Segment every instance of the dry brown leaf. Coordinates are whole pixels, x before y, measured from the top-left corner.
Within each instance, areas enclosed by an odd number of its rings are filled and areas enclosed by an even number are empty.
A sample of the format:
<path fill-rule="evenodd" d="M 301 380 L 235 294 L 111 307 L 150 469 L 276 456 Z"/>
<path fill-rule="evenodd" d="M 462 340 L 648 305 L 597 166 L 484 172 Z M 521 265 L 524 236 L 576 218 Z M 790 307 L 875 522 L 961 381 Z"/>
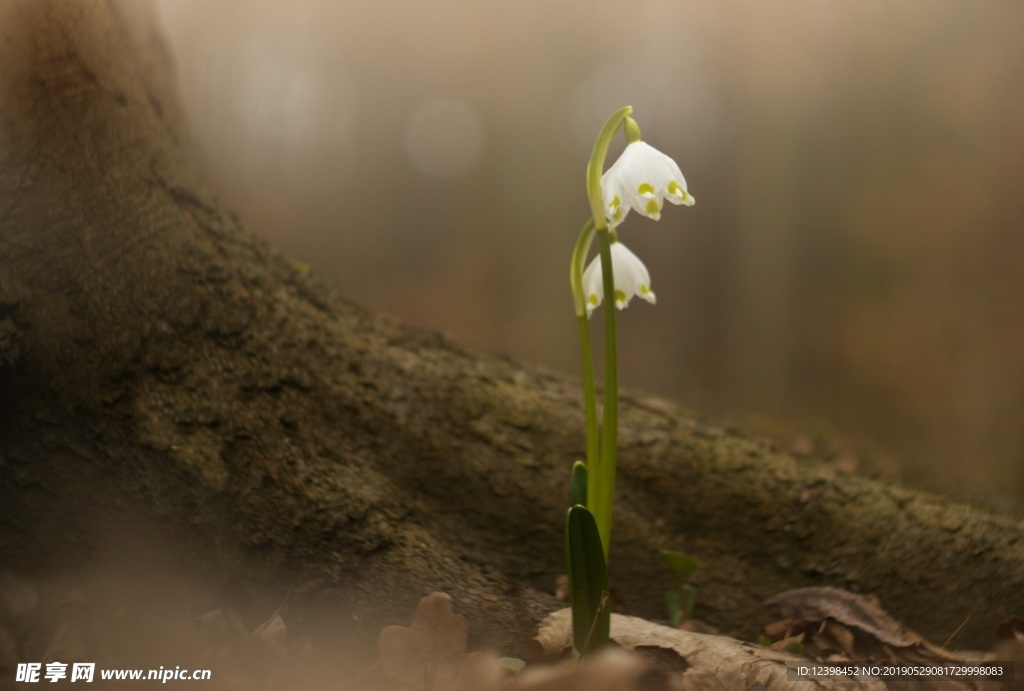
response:
<path fill-rule="evenodd" d="M 481 652 L 473 652 L 465 655 L 459 663 L 457 671 L 457 681 L 455 687 L 458 691 L 497 691 L 502 688 L 506 673 L 494 655 Z"/>
<path fill-rule="evenodd" d="M 555 586 L 555 598 L 561 602 L 569 602 L 570 598 L 568 575 L 562 574 L 556 577 Z"/>
<path fill-rule="evenodd" d="M 802 631 L 807 638 L 804 653 L 810 657 L 831 662 L 854 660 L 914 664 L 925 664 L 937 662 L 982 662 L 993 659 L 989 654 L 964 652 L 954 653 L 931 643 L 902 625 L 883 610 L 874 599 L 835 588 L 806 588 L 786 592 L 767 601 L 778 606 L 786 619 L 774 626 L 775 630 Z M 890 688 L 952 691 L 959 690 L 999 688 L 989 682 L 959 679 L 888 679 Z"/>
<path fill-rule="evenodd" d="M 426 664 L 425 657 L 421 650 L 421 643 L 410 628 L 399 626 L 386 626 L 380 633 L 378 639 L 378 652 L 381 664 L 382 670 L 387 677 L 413 685 L 422 685 Z"/>
<path fill-rule="evenodd" d="M 386 676 L 421 691 L 437 691 L 461 688 L 463 678 L 469 674 L 469 666 L 476 670 L 479 661 L 468 662 L 467 670 L 460 667 L 467 660 L 466 649 L 468 626 L 464 617 L 452 614 L 452 600 L 445 594 L 436 592 L 421 599 L 410 627 L 388 626 L 381 631 L 378 641 L 378 649 L 382 671 Z"/>
<path fill-rule="evenodd" d="M 653 691 L 649 685 L 643 683 L 648 668 L 638 656 L 628 654 L 615 650 L 609 650 L 589 658 L 582 664 L 567 662 L 558 665 L 529 669 L 520 674 L 515 687 L 516 691 Z M 675 690 L 678 685 L 666 687 Z"/>
<path fill-rule="evenodd" d="M 794 644 L 797 644 L 801 646 L 804 644 L 805 634 L 801 633 L 800 634 L 786 637 L 774 642 L 769 646 L 772 650 L 780 652 L 786 652 L 788 647 Z"/>
<path fill-rule="evenodd" d="M 841 652 L 852 659 L 854 658 L 854 647 L 855 639 L 853 631 L 848 627 L 833 620 L 828 620 L 822 623 L 815 641 L 822 649 L 827 645 L 830 650 Z"/>
<path fill-rule="evenodd" d="M 829 587 L 810 587 L 787 591 L 768 600 L 766 604 L 778 606 L 785 618 L 797 621 L 816 624 L 830 619 L 846 626 L 863 632 L 888 645 L 899 647 L 910 647 L 921 642 L 921 637 L 905 628 L 888 614 L 872 599 L 841 589 Z"/>
<path fill-rule="evenodd" d="M 785 618 L 771 623 L 764 627 L 764 634 L 772 639 L 779 639 L 789 637 L 796 627 L 796 623 L 791 619 Z"/>
<path fill-rule="evenodd" d="M 464 654 L 466 650 L 468 631 L 468 625 L 464 616 L 453 614 L 452 599 L 444 593 L 436 592 L 420 600 L 411 625 L 412 630 L 430 639 L 437 655 L 453 655 Z"/>
<path fill-rule="evenodd" d="M 1005 639 L 1013 639 L 1024 634 L 1024 619 L 1017 617 L 1010 617 L 1002 622 L 996 629 L 996 635 L 1000 640 Z"/>
<path fill-rule="evenodd" d="M 694 619 L 688 619 L 680 622 L 676 628 L 682 630 L 696 633 L 700 633 L 712 635 L 719 635 L 721 632 L 716 628 L 700 620 Z"/>
<path fill-rule="evenodd" d="M 760 683 L 767 691 L 823 689 L 835 688 L 835 681 L 830 678 L 789 679 L 786 663 L 809 664 L 806 659 L 728 638 L 688 632 L 659 625 L 634 617 L 611 614 L 611 640 L 624 649 L 633 650 L 638 648 L 657 647 L 672 651 L 688 668 L 678 675 L 679 689 L 683 691 L 733 691 L 753 688 Z M 563 609 L 552 614 L 542 623 L 536 639 L 548 654 L 559 654 L 568 646 L 571 632 L 571 610 Z M 866 679 L 853 682 L 843 687 L 852 691 L 882 691 L 887 688 L 880 680 Z"/>
<path fill-rule="evenodd" d="M 1007 682 L 1005 686 L 999 687 L 1001 691 L 1013 689 L 1024 689 L 1024 620 L 1017 618 L 1012 618 L 1002 623 L 997 629 L 997 635 L 998 639 L 991 657 L 994 660 L 1010 662 L 1014 665 L 1014 677 L 1017 682 Z"/>
<path fill-rule="evenodd" d="M 930 642 L 904 626 L 885 612 L 874 598 L 831 587 L 812 587 L 787 591 L 768 600 L 767 604 L 778 606 L 783 615 L 797 627 L 809 627 L 817 630 L 811 642 L 823 651 L 840 650 L 851 655 L 856 641 L 860 655 L 884 654 L 886 659 L 894 661 L 925 661 L 929 660 L 960 661 L 978 660 L 979 655 L 954 653 Z"/>

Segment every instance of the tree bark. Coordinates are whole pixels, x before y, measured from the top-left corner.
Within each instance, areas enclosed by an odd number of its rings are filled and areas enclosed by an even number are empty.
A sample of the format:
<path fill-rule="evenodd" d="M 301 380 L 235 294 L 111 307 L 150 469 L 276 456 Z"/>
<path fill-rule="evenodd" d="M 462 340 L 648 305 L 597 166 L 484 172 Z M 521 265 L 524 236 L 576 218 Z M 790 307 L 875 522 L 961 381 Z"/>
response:
<path fill-rule="evenodd" d="M 405 623 L 419 598 L 435 589 L 448 592 L 478 638 L 521 652 L 543 615 L 560 606 L 550 595 L 556 575 L 564 572 L 562 536 L 571 462 L 584 454 L 582 399 L 575 379 L 468 349 L 439 336 L 367 312 L 332 293 L 323 282 L 269 247 L 219 206 L 190 164 L 169 53 L 138 4 L 15 0 L 0 4 L 0 562 L 25 575 L 102 567 L 108 561 L 173 565 L 260 592 L 289 590 L 293 609 L 346 627 L 355 615 L 366 632 L 386 623 Z M 624 612 L 663 617 L 663 591 L 672 584 L 656 550 L 681 547 L 699 560 L 697 616 L 723 629 L 751 634 L 774 617 L 762 601 L 788 588 L 827 584 L 875 594 L 894 616 L 939 642 L 960 626 L 959 643 L 985 646 L 1002 617 L 1024 612 L 1024 546 L 1021 522 L 952 501 L 851 475 L 689 416 L 662 400 L 625 396 L 622 407 L 619 491 L 611 557 L 613 585 Z"/>

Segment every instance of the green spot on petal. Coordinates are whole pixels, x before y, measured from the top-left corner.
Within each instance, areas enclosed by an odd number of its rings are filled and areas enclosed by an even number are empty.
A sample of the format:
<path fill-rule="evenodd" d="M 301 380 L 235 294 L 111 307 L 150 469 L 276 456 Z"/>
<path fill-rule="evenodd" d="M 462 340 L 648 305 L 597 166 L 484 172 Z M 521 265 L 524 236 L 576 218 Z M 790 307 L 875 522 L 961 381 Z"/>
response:
<path fill-rule="evenodd" d="M 656 199 L 652 199 L 647 202 L 645 209 L 646 213 L 652 216 L 658 214 L 660 210 L 658 202 Z"/>
<path fill-rule="evenodd" d="M 588 301 L 590 304 L 595 306 L 599 304 L 599 301 L 596 294 L 592 293 L 588 296 Z"/>
<path fill-rule="evenodd" d="M 626 296 L 624 292 L 620 290 L 616 289 L 615 292 L 616 302 L 626 302 Z"/>
<path fill-rule="evenodd" d="M 649 196 L 654 194 L 654 188 L 651 184 L 647 183 L 641 183 L 638 188 L 638 194 L 642 196 Z"/>
<path fill-rule="evenodd" d="M 676 181 L 672 180 L 669 184 L 667 189 L 669 193 L 674 196 L 679 196 L 685 200 L 686 192 L 682 190 L 680 186 Z"/>

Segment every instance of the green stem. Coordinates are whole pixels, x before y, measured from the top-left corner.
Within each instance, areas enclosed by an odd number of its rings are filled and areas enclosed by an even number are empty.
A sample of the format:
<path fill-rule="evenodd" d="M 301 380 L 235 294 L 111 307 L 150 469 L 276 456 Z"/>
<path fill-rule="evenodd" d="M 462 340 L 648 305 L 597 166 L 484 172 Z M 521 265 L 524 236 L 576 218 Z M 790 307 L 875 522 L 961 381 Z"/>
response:
<path fill-rule="evenodd" d="M 597 419 L 596 387 L 592 351 L 589 335 L 588 320 L 582 278 L 586 256 L 594 235 L 595 227 L 593 219 L 589 219 L 582 228 L 573 253 L 570 270 L 570 277 L 579 332 L 583 380 L 586 426 L 586 460 L 589 467 L 597 463 L 599 451 L 599 431 Z"/>
<path fill-rule="evenodd" d="M 615 289 L 611 253 L 611 233 L 605 229 L 598 231 L 604 295 L 605 327 L 605 354 L 604 405 L 599 458 L 594 467 L 588 469 L 588 508 L 592 511 L 600 534 L 606 560 L 609 555 L 616 468 L 617 462 L 617 354 Z"/>
<path fill-rule="evenodd" d="M 582 278 L 586 256 L 593 238 L 595 230 L 595 223 L 593 219 L 589 219 L 584 225 L 576 242 L 571 260 L 570 273 L 570 280 L 574 303 L 574 307 L 577 317 L 586 317 L 586 298 L 582 284 Z"/>
<path fill-rule="evenodd" d="M 605 211 L 600 182 L 604 167 L 604 162 L 611 140 L 619 128 L 632 111 L 632 106 L 625 106 L 612 115 L 605 123 L 597 138 L 588 163 L 586 174 L 588 199 L 594 221 L 598 230 L 606 228 Z"/>
<path fill-rule="evenodd" d="M 581 356 L 583 364 L 583 387 L 585 403 L 586 431 L 586 459 L 588 468 L 595 467 L 598 461 L 599 453 L 599 430 L 597 418 L 596 399 L 596 388 L 592 352 L 589 335 L 588 319 L 585 314 L 577 317 L 580 338 Z"/>

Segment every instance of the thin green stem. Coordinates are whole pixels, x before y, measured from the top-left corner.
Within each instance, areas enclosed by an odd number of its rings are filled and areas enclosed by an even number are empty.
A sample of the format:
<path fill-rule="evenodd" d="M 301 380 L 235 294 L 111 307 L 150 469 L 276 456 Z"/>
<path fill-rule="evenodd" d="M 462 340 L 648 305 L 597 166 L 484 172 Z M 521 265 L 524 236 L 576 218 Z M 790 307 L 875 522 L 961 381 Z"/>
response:
<path fill-rule="evenodd" d="M 596 388 L 592 350 L 589 333 L 588 322 L 582 278 L 586 256 L 594 235 L 595 227 L 593 219 L 589 219 L 584 225 L 575 246 L 570 267 L 570 278 L 579 332 L 583 378 L 586 427 L 586 460 L 589 467 L 597 463 L 599 452 L 599 430 L 597 418 Z"/>
<path fill-rule="evenodd" d="M 570 280 L 574 303 L 574 307 L 577 317 L 587 317 L 584 290 L 582 283 L 582 276 L 587 253 L 593 238 L 595 230 L 595 223 L 593 219 L 589 219 L 584 225 L 576 242 L 571 260 L 570 273 Z"/>
<path fill-rule="evenodd" d="M 617 111 L 608 119 L 597 137 L 591 156 L 588 162 L 586 173 L 588 199 L 595 224 L 599 230 L 606 227 L 605 213 L 600 182 L 604 166 L 604 162 L 611 140 L 623 122 L 632 111 L 632 107 L 626 106 Z"/>
<path fill-rule="evenodd" d="M 605 355 L 604 400 L 599 459 L 592 469 L 588 469 L 588 507 L 594 515 L 607 563 L 610 546 L 610 539 L 617 459 L 617 353 L 615 289 L 611 253 L 611 233 L 605 229 L 597 232 L 599 243 L 604 295 L 605 329 Z"/>
<path fill-rule="evenodd" d="M 596 466 L 599 458 L 599 430 L 597 417 L 596 390 L 592 351 L 589 335 L 588 319 L 585 314 L 577 317 L 580 338 L 581 356 L 583 367 L 583 387 L 585 403 L 586 431 L 586 460 L 588 469 Z"/>

